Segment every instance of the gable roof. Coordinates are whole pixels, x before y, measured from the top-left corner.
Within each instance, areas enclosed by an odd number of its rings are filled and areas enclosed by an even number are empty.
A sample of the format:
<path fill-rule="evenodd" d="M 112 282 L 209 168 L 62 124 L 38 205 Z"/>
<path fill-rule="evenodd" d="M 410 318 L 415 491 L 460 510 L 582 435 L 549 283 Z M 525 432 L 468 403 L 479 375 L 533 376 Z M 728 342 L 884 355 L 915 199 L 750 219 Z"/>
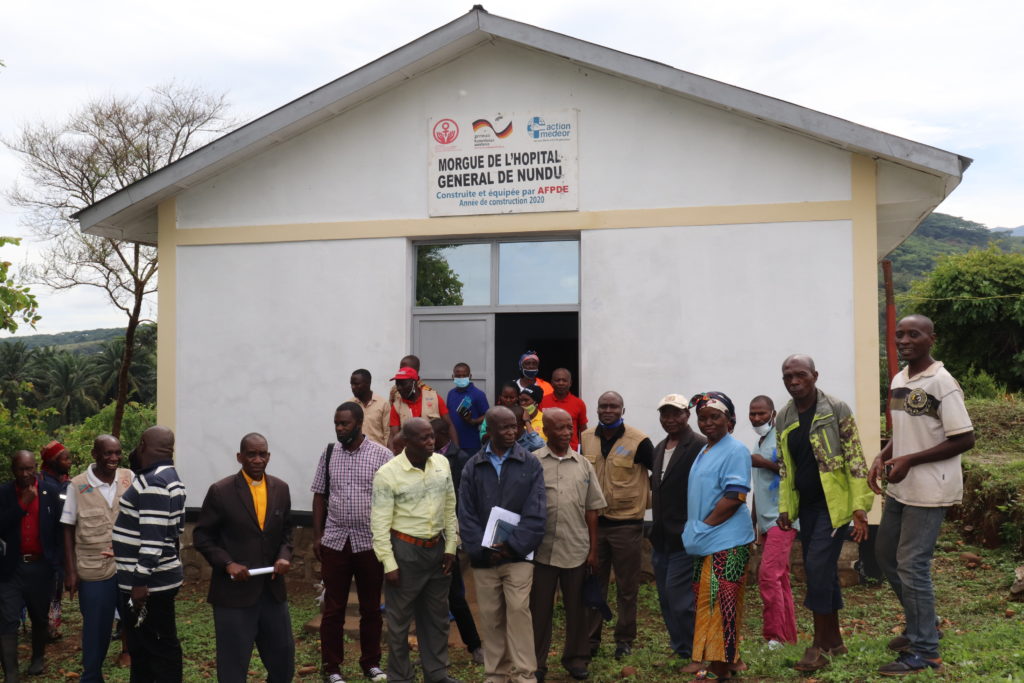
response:
<path fill-rule="evenodd" d="M 910 170 L 927 174 L 928 178 L 904 179 L 900 190 L 885 194 L 880 173 L 878 230 L 880 257 L 899 245 L 934 208 L 956 188 L 971 159 L 908 140 L 777 99 L 534 26 L 493 15 L 477 5 L 465 15 L 221 137 L 186 156 L 78 212 L 81 229 L 90 233 L 152 244 L 156 242 L 156 208 L 159 203 L 283 141 L 300 134 L 405 81 L 445 63 L 487 41 L 499 39 L 557 56 L 591 68 L 655 87 L 725 111 L 752 118 L 843 149 L 888 162 L 886 176 L 895 180 Z"/>

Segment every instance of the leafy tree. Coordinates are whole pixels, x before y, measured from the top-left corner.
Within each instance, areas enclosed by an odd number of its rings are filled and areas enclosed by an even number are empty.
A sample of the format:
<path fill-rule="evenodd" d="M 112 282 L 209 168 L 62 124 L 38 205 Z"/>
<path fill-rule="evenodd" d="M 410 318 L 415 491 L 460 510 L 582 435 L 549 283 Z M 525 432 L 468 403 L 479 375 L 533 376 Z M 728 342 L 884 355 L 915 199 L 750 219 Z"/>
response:
<path fill-rule="evenodd" d="M 213 136 L 224 132 L 232 125 L 227 119 L 225 97 L 171 83 L 154 88 L 148 97 L 108 97 L 91 101 L 60 124 L 35 123 L 23 126 L 16 138 L 3 142 L 23 157 L 26 187 L 16 185 L 7 193 L 13 204 L 26 210 L 25 221 L 49 246 L 42 265 L 33 270 L 34 279 L 58 290 L 85 285 L 99 288 L 128 317 L 112 432 L 119 435 L 125 402 L 129 393 L 129 372 L 144 301 L 156 288 L 157 250 L 152 247 L 82 233 L 75 217 L 77 212 L 188 154 Z"/>
<path fill-rule="evenodd" d="M 136 346 L 129 374 L 129 398 L 144 403 L 155 402 L 156 375 L 155 326 L 143 324 L 139 329 L 136 339 Z M 123 350 L 125 341 L 123 337 L 104 342 L 101 346 L 99 352 L 92 356 L 104 400 L 116 400 L 117 383 L 124 354 Z"/>
<path fill-rule="evenodd" d="M 85 419 L 82 423 L 63 426 L 57 430 L 57 438 L 71 451 L 73 462 L 72 475 L 81 470 L 92 461 L 91 450 L 95 437 L 101 434 L 111 433 L 116 405 L 112 402 L 103 407 L 99 412 Z M 121 438 L 123 450 L 122 466 L 127 467 L 129 453 L 137 445 L 143 431 L 155 423 L 156 415 L 153 405 L 145 405 L 134 402 L 128 402 L 123 413 Z"/>
<path fill-rule="evenodd" d="M 0 399 L 5 407 L 9 410 L 14 410 L 18 402 L 31 395 L 32 391 L 33 367 L 33 353 L 23 341 L 14 341 L 0 344 Z"/>
<path fill-rule="evenodd" d="M 52 356 L 49 363 L 42 368 L 46 393 L 44 397 L 47 406 L 55 408 L 62 424 L 67 424 L 79 421 L 96 412 L 99 408 L 96 397 L 100 387 L 93 364 L 85 357 L 65 352 L 58 352 Z"/>
<path fill-rule="evenodd" d="M 52 409 L 38 409 L 19 404 L 12 410 L 0 405 L 0 452 L 8 456 L 17 450 L 24 449 L 37 454 L 45 444 L 51 440 L 48 421 L 56 411 Z M 0 482 L 8 481 L 11 477 L 10 466 L 2 466 L 0 470 Z"/>
<path fill-rule="evenodd" d="M 0 261 L 0 329 L 6 330 L 13 333 L 17 331 L 20 321 L 33 327 L 41 319 L 37 312 L 37 302 L 29 287 L 17 283 L 9 271 L 12 266 L 11 262 L 5 261 Z M 0 236 L 0 247 L 8 244 L 17 245 L 21 242 L 20 238 Z"/>
<path fill-rule="evenodd" d="M 940 258 L 934 270 L 924 279 L 915 284 L 908 299 L 913 311 L 929 316 L 935 323 L 938 340 L 936 354 L 959 373 L 984 372 L 1011 390 L 1024 389 L 1024 253 L 1005 253 L 994 247 Z"/>
<path fill-rule="evenodd" d="M 462 293 L 463 285 L 443 254 L 449 247 L 442 245 L 417 247 L 416 306 L 453 306 L 462 305 L 464 300 Z"/>

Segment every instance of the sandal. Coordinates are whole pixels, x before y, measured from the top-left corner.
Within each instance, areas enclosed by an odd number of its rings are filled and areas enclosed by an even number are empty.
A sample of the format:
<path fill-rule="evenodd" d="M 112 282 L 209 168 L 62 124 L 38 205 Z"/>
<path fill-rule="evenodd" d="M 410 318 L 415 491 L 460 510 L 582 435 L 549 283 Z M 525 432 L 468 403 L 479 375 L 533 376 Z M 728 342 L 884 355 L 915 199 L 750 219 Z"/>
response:
<path fill-rule="evenodd" d="M 716 680 L 723 681 L 732 680 L 733 676 L 722 677 L 717 675 L 711 671 L 703 668 L 702 670 L 698 671 L 696 677 L 692 679 L 695 683 L 701 681 Z"/>
<path fill-rule="evenodd" d="M 680 673 L 691 673 L 695 674 L 703 670 L 707 669 L 706 663 L 698 660 L 693 660 L 680 668 Z"/>

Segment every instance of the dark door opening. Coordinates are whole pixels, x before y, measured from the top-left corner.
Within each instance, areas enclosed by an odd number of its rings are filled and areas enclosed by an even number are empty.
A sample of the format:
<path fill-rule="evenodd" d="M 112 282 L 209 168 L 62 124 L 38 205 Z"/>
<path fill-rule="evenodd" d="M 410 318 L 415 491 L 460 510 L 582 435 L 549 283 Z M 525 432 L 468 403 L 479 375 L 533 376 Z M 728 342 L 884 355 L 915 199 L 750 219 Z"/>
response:
<path fill-rule="evenodd" d="M 550 382 L 553 370 L 562 367 L 566 368 L 572 373 L 573 381 L 571 391 L 579 396 L 579 379 L 578 312 L 559 312 L 539 313 L 499 313 L 494 315 L 494 343 L 495 395 L 505 382 L 513 381 L 519 377 L 518 359 L 526 350 L 535 350 L 540 359 L 540 377 Z"/>

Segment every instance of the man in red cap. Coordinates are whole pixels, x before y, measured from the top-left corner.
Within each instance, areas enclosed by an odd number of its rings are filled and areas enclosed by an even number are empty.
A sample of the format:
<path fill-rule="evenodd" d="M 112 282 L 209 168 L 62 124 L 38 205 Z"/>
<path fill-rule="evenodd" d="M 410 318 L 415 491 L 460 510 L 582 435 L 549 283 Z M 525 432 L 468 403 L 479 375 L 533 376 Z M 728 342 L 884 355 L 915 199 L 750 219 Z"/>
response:
<path fill-rule="evenodd" d="M 452 443 L 456 450 L 460 448 L 457 431 L 451 421 L 445 401 L 432 389 L 421 384 L 418 371 L 410 366 L 403 366 L 391 380 L 395 382 L 395 394 L 391 405 L 389 446 L 394 446 L 394 439 L 405 422 L 414 417 L 421 417 L 429 420 L 440 418 L 447 422 Z"/>
<path fill-rule="evenodd" d="M 41 451 L 42 464 L 40 468 L 43 479 L 51 483 L 59 489 L 58 517 L 61 514 L 70 478 L 71 456 L 67 448 L 57 441 L 51 441 Z M 60 631 L 62 623 L 62 601 L 64 586 L 64 569 L 61 563 L 55 574 L 48 615 L 48 636 L 50 640 L 59 639 L 62 635 Z"/>

